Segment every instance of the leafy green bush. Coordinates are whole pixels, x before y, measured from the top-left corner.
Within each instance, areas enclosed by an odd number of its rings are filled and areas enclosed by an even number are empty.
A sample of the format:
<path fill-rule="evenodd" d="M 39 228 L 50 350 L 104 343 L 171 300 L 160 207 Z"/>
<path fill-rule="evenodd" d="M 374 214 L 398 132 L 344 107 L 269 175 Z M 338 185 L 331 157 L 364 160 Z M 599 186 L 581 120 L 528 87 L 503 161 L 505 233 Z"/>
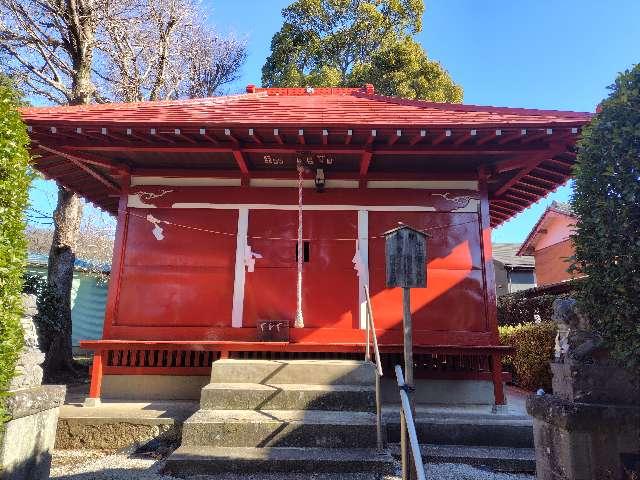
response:
<path fill-rule="evenodd" d="M 599 111 L 590 124 L 583 130 L 578 152 L 575 174 L 575 190 L 571 205 L 578 217 L 575 237 L 575 260 L 573 268 L 587 275 L 578 293 L 578 307 L 590 320 L 594 328 L 603 338 L 614 357 L 626 366 L 640 370 L 640 63 L 630 70 L 622 73 L 610 88 L 611 95 L 601 103 Z"/>
<path fill-rule="evenodd" d="M 21 293 L 22 289 L 22 281 L 26 260 L 26 240 L 24 234 L 24 223 L 23 212 L 27 205 L 30 180 L 29 169 L 29 156 L 26 147 L 29 141 L 25 126 L 22 121 L 17 110 L 20 100 L 14 89 L 9 86 L 7 81 L 0 81 L 0 398 L 5 395 L 11 379 L 15 373 L 15 366 L 24 340 L 20 320 L 22 309 Z M 0 402 L 0 415 L 4 420 L 5 412 Z"/>
<path fill-rule="evenodd" d="M 550 391 L 551 387 L 551 375 L 549 363 L 554 354 L 555 338 L 557 330 L 554 322 L 544 321 L 535 323 L 526 323 L 515 325 L 499 326 L 500 343 L 515 347 L 514 354 L 503 357 L 503 366 L 512 374 L 514 383 L 524 389 L 533 390 L 540 388 Z"/>

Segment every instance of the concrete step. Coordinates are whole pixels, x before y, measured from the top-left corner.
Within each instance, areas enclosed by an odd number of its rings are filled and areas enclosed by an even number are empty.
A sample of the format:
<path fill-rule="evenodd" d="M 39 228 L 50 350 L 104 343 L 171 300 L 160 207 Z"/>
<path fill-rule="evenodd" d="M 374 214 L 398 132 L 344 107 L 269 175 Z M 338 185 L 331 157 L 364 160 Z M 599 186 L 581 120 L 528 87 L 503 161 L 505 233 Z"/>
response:
<path fill-rule="evenodd" d="M 486 447 L 475 447 L 459 445 L 420 445 L 423 461 L 433 463 L 460 463 L 480 467 L 484 467 L 494 470 L 506 472 L 535 472 L 535 452 L 533 448 Z M 392 444 L 389 449 L 394 457 L 400 458 L 400 451 L 399 444 Z"/>
<path fill-rule="evenodd" d="M 312 447 L 345 448 L 373 448 L 376 444 L 375 414 L 366 412 L 293 410 L 199 410 L 183 424 L 182 446 L 243 447 Z"/>
<path fill-rule="evenodd" d="M 201 409 L 220 410 L 316 410 L 341 411 L 375 411 L 375 388 L 367 385 L 319 385 L 297 384 L 267 384 L 245 383 L 211 383 L 202 389 L 201 404 Z"/>
<path fill-rule="evenodd" d="M 531 418 L 506 418 L 495 415 L 491 416 L 451 415 L 443 414 L 438 416 L 432 415 L 427 416 L 418 414 L 416 420 L 416 428 L 420 442 L 426 444 L 449 445 L 486 446 L 488 443 L 497 447 L 533 448 L 533 430 Z M 399 442 L 399 414 L 391 415 L 385 414 L 383 418 L 387 431 L 388 442 Z"/>
<path fill-rule="evenodd" d="M 368 362 L 352 360 L 246 360 L 224 359 L 216 361 L 212 364 L 211 383 L 236 383 L 281 384 L 353 385 L 373 385 L 375 381 L 375 371 L 372 363 Z"/>
<path fill-rule="evenodd" d="M 174 476 L 206 475 L 224 472 L 250 473 L 263 472 L 307 472 L 311 473 L 332 472 L 361 472 L 392 473 L 394 469 L 394 459 L 387 453 L 380 454 L 374 449 L 355 448 L 350 449 L 278 447 L 272 448 L 203 447 L 181 446 L 166 461 L 165 472 Z"/>

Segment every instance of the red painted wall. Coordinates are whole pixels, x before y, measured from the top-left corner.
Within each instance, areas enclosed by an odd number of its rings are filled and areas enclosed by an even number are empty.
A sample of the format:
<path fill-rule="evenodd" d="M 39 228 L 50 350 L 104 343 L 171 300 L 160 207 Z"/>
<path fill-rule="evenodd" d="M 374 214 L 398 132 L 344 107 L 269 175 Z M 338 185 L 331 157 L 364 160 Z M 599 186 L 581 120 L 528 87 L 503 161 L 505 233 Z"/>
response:
<path fill-rule="evenodd" d="M 570 265 L 566 260 L 575 254 L 575 250 L 570 238 L 559 243 L 534 251 L 537 284 L 540 286 L 552 284 L 568 280 L 575 277 L 575 274 L 571 274 L 567 271 Z"/>
<path fill-rule="evenodd" d="M 114 339 L 147 340 L 256 340 L 255 324 L 258 319 L 293 319 L 295 314 L 297 210 L 249 209 L 248 244 L 264 258 L 256 260 L 255 272 L 246 272 L 243 328 L 231 328 L 231 320 L 238 213 L 233 204 L 297 205 L 297 190 L 289 188 L 204 187 L 145 187 L 131 187 L 131 194 L 152 193 L 138 196 L 138 200 L 158 208 L 132 208 L 121 202 L 104 337 Z M 427 288 L 411 290 L 415 329 L 414 337 L 416 345 L 490 345 L 496 342 L 494 282 L 490 255 L 487 198 L 483 187 L 479 191 L 454 191 L 445 199 L 444 192 L 410 189 L 329 189 L 322 194 L 305 190 L 305 205 L 347 205 L 432 207 L 439 211 L 369 211 L 369 263 L 372 303 L 381 344 L 399 344 L 401 340 L 401 290 L 384 287 L 384 241 L 380 235 L 401 221 L 429 231 Z M 358 278 L 352 262 L 358 230 L 358 211 L 304 211 L 304 236 L 309 245 L 309 259 L 304 263 L 303 276 L 305 329 L 292 329 L 292 340 L 299 342 L 339 343 L 361 342 L 364 336 L 359 324 Z M 476 212 L 452 212 L 462 204 L 452 197 L 469 195 L 480 201 Z M 231 204 L 228 209 L 192 208 L 169 208 L 184 202 Z M 159 223 L 164 238 L 158 241 L 152 232 L 155 224 L 145 219 L 149 214 L 165 223 Z"/>

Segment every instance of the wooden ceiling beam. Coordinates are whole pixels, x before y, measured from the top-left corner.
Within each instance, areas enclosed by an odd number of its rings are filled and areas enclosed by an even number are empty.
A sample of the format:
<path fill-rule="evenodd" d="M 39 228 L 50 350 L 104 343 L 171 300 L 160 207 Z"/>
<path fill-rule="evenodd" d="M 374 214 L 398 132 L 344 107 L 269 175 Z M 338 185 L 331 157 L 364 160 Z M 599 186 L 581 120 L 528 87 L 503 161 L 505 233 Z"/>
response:
<path fill-rule="evenodd" d="M 173 144 L 177 143 L 174 140 L 163 135 L 155 128 L 150 128 L 149 133 L 152 138 L 154 137 L 169 143 Z"/>
<path fill-rule="evenodd" d="M 125 131 L 126 136 L 143 142 L 149 144 L 153 144 L 153 142 L 148 138 L 142 135 L 137 134 L 134 129 L 128 127 Z"/>
<path fill-rule="evenodd" d="M 521 140 L 526 137 L 527 133 L 527 129 L 521 129 L 517 132 L 515 132 L 508 135 L 503 135 L 496 143 L 499 145 L 503 145 L 511 142 L 517 140 Z"/>
<path fill-rule="evenodd" d="M 175 137 L 186 141 L 189 143 L 193 144 L 197 144 L 198 142 L 186 135 L 181 131 L 181 129 L 176 128 L 175 130 L 174 128 L 174 133 Z"/>
<path fill-rule="evenodd" d="M 477 130 L 473 129 L 466 133 L 465 133 L 458 138 L 453 142 L 453 145 L 457 145 L 455 146 L 461 145 L 473 138 L 477 137 Z"/>
<path fill-rule="evenodd" d="M 264 143 L 263 142 L 259 135 L 256 134 L 253 128 L 249 128 L 248 130 L 248 134 L 251 139 L 255 144 L 261 145 Z"/>
<path fill-rule="evenodd" d="M 367 139 L 365 143 L 366 146 L 373 144 L 374 140 L 375 141 L 377 134 L 377 130 L 373 129 L 374 130 L 371 130 L 370 134 Z"/>
<path fill-rule="evenodd" d="M 219 145 L 219 142 L 209 134 L 205 128 L 201 128 L 200 127 L 199 132 L 200 137 L 214 144 L 215 145 Z"/>
<path fill-rule="evenodd" d="M 543 132 L 533 135 L 529 135 L 520 142 L 523 146 L 524 145 L 546 138 L 550 138 L 553 134 L 553 129 L 549 128 L 543 130 Z"/>
<path fill-rule="evenodd" d="M 538 170 L 545 173 L 545 174 L 552 175 L 563 178 L 567 178 L 570 174 L 571 173 L 561 172 L 559 171 L 546 168 L 540 165 L 539 165 L 533 170 Z"/>
<path fill-rule="evenodd" d="M 496 129 L 481 138 L 477 140 L 476 145 L 483 145 L 497 138 L 502 136 L 502 130 L 500 129 Z"/>
<path fill-rule="evenodd" d="M 275 139 L 277 144 L 283 145 L 284 143 L 284 142 L 279 132 L 279 129 L 275 128 L 273 130 L 273 135 Z"/>
<path fill-rule="evenodd" d="M 120 192 L 120 186 L 104 175 L 96 171 L 88 166 L 83 162 L 83 158 L 75 154 L 73 154 L 63 151 L 56 150 L 40 144 L 39 148 L 50 153 L 55 154 L 66 159 L 90 175 L 108 188 Z"/>
<path fill-rule="evenodd" d="M 402 135 L 402 131 L 399 129 L 397 129 L 394 134 L 392 134 L 389 138 L 387 142 L 387 145 L 390 146 L 394 145 L 401 137 Z"/>
<path fill-rule="evenodd" d="M 490 204 L 503 204 L 515 208 L 519 211 L 527 207 L 528 206 L 527 202 L 519 203 L 501 198 L 499 199 L 490 199 Z"/>
<path fill-rule="evenodd" d="M 417 134 L 413 136 L 409 142 L 410 147 L 411 146 L 415 145 L 420 142 L 426 138 L 427 131 L 423 129 Z"/>
<path fill-rule="evenodd" d="M 553 188 L 557 185 L 557 182 L 555 182 L 539 177 L 535 175 L 534 174 L 535 169 L 527 175 L 522 178 L 521 181 L 527 184 L 531 180 L 544 184 L 546 189 Z"/>
<path fill-rule="evenodd" d="M 432 146 L 436 146 L 443 142 L 446 139 L 452 136 L 452 131 L 448 129 L 444 131 L 441 134 L 434 138 L 434 139 L 431 144 Z"/>

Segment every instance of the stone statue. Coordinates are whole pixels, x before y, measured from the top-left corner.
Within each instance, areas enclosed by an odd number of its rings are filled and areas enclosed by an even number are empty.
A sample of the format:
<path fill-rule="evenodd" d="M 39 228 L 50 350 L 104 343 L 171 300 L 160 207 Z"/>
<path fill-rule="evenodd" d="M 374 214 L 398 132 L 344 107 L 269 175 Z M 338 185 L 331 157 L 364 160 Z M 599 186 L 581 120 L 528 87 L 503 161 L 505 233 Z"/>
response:
<path fill-rule="evenodd" d="M 555 344 L 555 361 L 561 363 L 568 359 L 580 362 L 589 363 L 594 361 L 594 356 L 598 351 L 602 349 L 602 340 L 600 336 L 591 330 L 589 320 L 578 311 L 575 298 L 558 298 L 553 303 L 553 314 L 552 319 L 557 323 L 558 329 Z"/>

